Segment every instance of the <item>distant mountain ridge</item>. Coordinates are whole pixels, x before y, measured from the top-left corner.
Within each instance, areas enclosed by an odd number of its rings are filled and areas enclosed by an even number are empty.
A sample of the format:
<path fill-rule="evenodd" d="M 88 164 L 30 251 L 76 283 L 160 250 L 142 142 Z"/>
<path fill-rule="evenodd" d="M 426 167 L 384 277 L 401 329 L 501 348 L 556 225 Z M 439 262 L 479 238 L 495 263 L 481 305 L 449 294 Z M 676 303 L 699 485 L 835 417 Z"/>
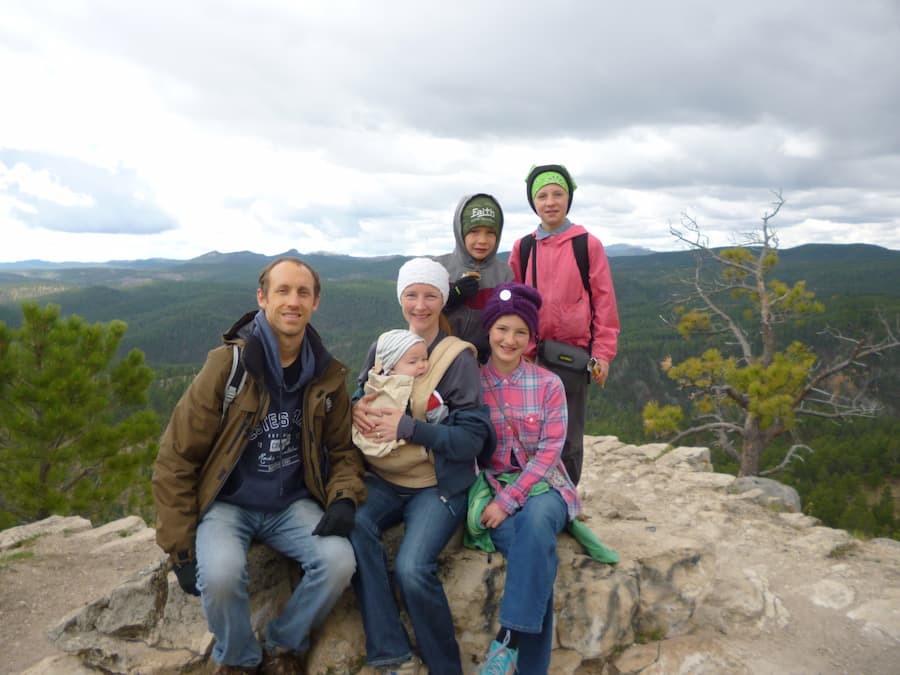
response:
<path fill-rule="evenodd" d="M 127 260 L 112 260 L 101 262 L 88 262 L 74 261 L 54 262 L 37 259 L 9 262 L 0 262 L 0 270 L 43 270 L 83 268 L 148 268 L 229 263 L 262 263 L 286 256 L 292 256 L 302 258 L 369 261 L 379 263 L 389 260 L 407 259 L 414 256 L 391 255 L 371 256 L 354 256 L 326 251 L 306 253 L 300 253 L 295 248 L 287 251 L 269 256 L 247 250 L 230 252 L 211 251 L 189 259 L 154 258 Z M 656 252 L 646 248 L 625 244 L 614 244 L 605 247 L 608 257 L 651 255 Z"/>
<path fill-rule="evenodd" d="M 335 353 L 354 364 L 380 331 L 394 326 L 401 318 L 396 302 L 395 280 L 398 268 L 409 257 L 399 256 L 364 258 L 328 253 L 301 254 L 291 249 L 271 257 L 245 250 L 226 253 L 212 251 L 188 261 L 156 259 L 65 267 L 64 262 L 18 270 L 10 267 L 26 263 L 0 264 L 0 320 L 15 327 L 21 319 L 20 302 L 31 299 L 60 304 L 65 314 L 77 314 L 89 321 L 125 320 L 130 327 L 123 346 L 141 348 L 152 363 L 199 363 L 235 318 L 255 306 L 254 291 L 260 269 L 268 262 L 285 255 L 300 256 L 318 271 L 323 281 L 324 300 L 316 317 L 316 326 L 335 339 Z M 812 244 L 779 251 L 780 261 L 774 277 L 789 283 L 802 279 L 834 311 L 840 303 L 887 308 L 900 303 L 900 252 L 871 245 L 832 245 Z M 631 345 L 655 342 L 654 351 L 672 350 L 667 341 L 677 337 L 658 319 L 666 304 L 690 276 L 696 262 L 691 251 L 681 251 L 609 257 L 622 323 L 621 351 L 625 357 Z"/>
<path fill-rule="evenodd" d="M 388 261 L 405 260 L 415 256 L 404 256 L 399 254 L 375 256 L 359 256 L 323 251 L 304 253 L 291 249 L 281 253 L 268 255 L 247 250 L 228 252 L 213 250 L 190 259 L 154 258 L 97 262 L 68 261 L 56 262 L 34 259 L 0 263 L 0 270 L 5 271 L 57 270 L 83 268 L 111 268 L 142 269 L 187 267 L 198 265 L 230 263 L 252 264 L 264 264 L 279 257 L 290 256 L 326 261 L 357 261 L 363 263 L 379 264 Z M 810 243 L 778 251 L 781 255 L 832 258 L 841 256 L 847 259 L 868 258 L 878 251 L 889 257 L 900 252 L 873 244 L 830 244 Z M 612 244 L 604 247 L 608 257 L 636 257 L 656 255 L 684 255 L 687 251 L 654 251 L 643 247 L 626 244 Z M 504 251 L 499 254 L 501 258 L 507 258 L 510 251 Z"/>

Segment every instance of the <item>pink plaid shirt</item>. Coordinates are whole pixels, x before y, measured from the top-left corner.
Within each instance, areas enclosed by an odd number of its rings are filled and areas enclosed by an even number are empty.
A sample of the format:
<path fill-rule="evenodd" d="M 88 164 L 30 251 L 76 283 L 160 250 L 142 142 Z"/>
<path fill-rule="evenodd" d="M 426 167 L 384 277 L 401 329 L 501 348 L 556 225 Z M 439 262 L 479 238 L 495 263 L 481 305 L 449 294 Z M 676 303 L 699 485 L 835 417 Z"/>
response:
<path fill-rule="evenodd" d="M 523 359 L 515 370 L 507 376 L 500 374 L 489 361 L 480 369 L 485 403 L 489 406 L 492 421 L 497 433 L 497 445 L 488 465 L 484 467 L 488 481 L 494 489 L 495 500 L 506 513 L 511 514 L 523 506 L 535 484 L 543 480 L 559 492 L 566 503 L 570 520 L 579 514 L 582 508 L 576 489 L 567 475 L 561 461 L 561 455 L 566 436 L 567 410 L 564 388 L 557 375 Z M 519 475 L 513 484 L 503 485 L 496 478 L 497 474 L 518 471 Z"/>

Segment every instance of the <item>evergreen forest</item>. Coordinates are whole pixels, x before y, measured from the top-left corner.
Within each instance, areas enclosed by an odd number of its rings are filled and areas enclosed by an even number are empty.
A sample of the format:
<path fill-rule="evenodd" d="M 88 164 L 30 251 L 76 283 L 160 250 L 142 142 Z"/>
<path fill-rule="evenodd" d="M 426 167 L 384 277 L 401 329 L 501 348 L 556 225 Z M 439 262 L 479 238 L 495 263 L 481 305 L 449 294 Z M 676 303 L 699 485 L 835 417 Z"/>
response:
<path fill-rule="evenodd" d="M 242 251 L 229 254 L 212 253 L 190 261 L 127 261 L 102 265 L 0 264 L 0 320 L 12 329 L 21 324 L 23 301 L 60 305 L 62 316 L 77 315 L 89 323 L 121 320 L 128 325 L 119 348 L 121 355 L 139 349 L 154 372 L 149 399 L 162 424 L 210 349 L 220 344 L 222 334 L 240 315 L 255 308 L 256 277 L 261 267 L 274 258 Z M 900 350 L 890 351 L 866 370 L 870 388 L 884 408 L 879 417 L 841 422 L 817 420 L 803 422 L 798 435 L 815 451 L 771 477 L 794 486 L 800 494 L 806 511 L 830 526 L 844 528 L 860 536 L 900 537 Z M 605 388 L 591 387 L 587 434 L 614 435 L 635 445 L 659 440 L 645 435 L 641 412 L 649 400 L 680 403 L 684 396 L 660 366 L 667 359 L 681 360 L 706 349 L 704 337 L 686 340 L 662 320 L 675 294 L 693 273 L 695 259 L 688 251 L 610 257 L 622 328 L 617 356 Z M 822 332 L 826 329 L 861 336 L 878 330 L 881 317 L 896 329 L 900 320 L 900 252 L 869 245 L 807 245 L 779 251 L 779 262 L 773 276 L 788 283 L 804 280 L 826 311 L 805 322 L 782 326 L 779 341 L 801 340 L 823 354 L 830 348 Z M 362 258 L 336 255 L 300 255 L 321 273 L 323 290 L 320 307 L 313 321 L 332 353 L 351 369 L 350 387 L 369 347 L 379 332 L 403 325 L 395 288 L 395 273 L 406 257 Z M 787 447 L 768 447 L 762 458 L 762 468 L 778 465 Z M 713 452 L 713 462 L 717 471 L 736 473 L 737 465 L 722 453 Z M 689 444 L 712 446 L 711 440 L 693 438 Z"/>

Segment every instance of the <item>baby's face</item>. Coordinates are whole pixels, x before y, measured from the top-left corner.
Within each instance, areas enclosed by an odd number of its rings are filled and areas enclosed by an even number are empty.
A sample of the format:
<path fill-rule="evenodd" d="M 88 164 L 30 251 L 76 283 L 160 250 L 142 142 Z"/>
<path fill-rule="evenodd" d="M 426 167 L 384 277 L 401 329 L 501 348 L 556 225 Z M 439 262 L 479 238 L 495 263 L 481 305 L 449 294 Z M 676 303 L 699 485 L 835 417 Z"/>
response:
<path fill-rule="evenodd" d="M 419 342 L 408 349 L 402 356 L 390 373 L 392 375 L 396 374 L 407 375 L 414 377 L 418 377 L 426 372 L 428 365 L 428 359 L 427 348 L 424 342 Z"/>

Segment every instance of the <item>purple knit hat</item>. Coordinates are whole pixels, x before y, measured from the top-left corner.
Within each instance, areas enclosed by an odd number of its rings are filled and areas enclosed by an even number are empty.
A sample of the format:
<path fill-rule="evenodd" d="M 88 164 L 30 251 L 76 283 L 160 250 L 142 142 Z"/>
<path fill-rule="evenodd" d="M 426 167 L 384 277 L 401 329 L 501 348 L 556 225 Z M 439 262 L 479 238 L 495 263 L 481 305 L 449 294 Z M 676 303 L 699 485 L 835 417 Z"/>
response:
<path fill-rule="evenodd" d="M 487 332 L 500 317 L 508 315 L 515 315 L 521 318 L 529 329 L 531 339 L 536 339 L 538 324 L 538 311 L 542 303 L 541 296 L 535 288 L 515 282 L 508 282 L 496 286 L 482 311 L 482 324 Z"/>

